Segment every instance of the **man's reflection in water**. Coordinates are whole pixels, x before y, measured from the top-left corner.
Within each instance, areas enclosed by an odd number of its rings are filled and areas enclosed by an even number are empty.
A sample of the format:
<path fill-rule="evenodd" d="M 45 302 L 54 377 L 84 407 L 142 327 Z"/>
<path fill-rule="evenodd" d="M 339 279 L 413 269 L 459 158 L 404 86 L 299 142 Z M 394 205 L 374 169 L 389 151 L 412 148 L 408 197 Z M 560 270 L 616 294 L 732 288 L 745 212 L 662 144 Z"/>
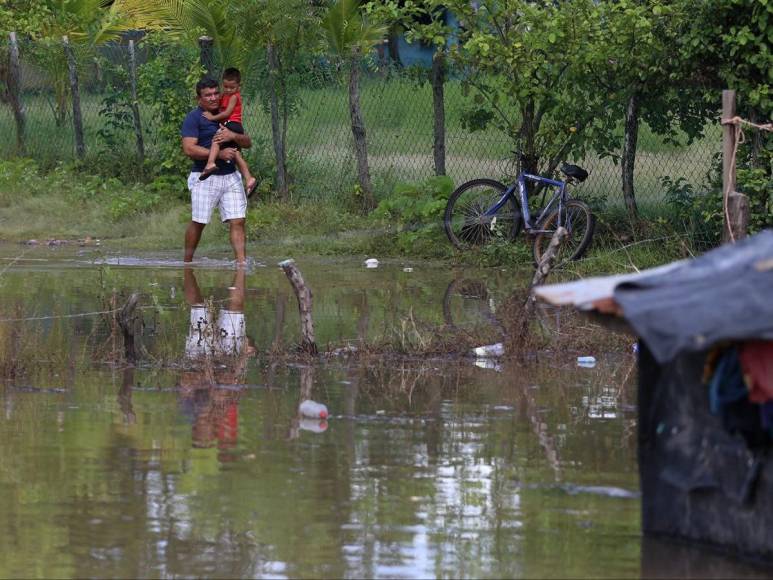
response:
<path fill-rule="evenodd" d="M 191 420 L 193 446 L 199 448 L 219 447 L 218 460 L 222 462 L 233 461 L 236 457 L 232 452 L 238 441 L 238 406 L 241 393 L 241 386 L 245 384 L 247 364 L 250 357 L 256 355 L 256 349 L 247 334 L 244 317 L 245 269 L 237 269 L 225 304 L 206 304 L 202 296 L 193 269 L 184 269 L 184 296 L 191 308 L 189 328 L 185 348 L 187 368 L 181 375 L 179 387 L 183 412 Z"/>

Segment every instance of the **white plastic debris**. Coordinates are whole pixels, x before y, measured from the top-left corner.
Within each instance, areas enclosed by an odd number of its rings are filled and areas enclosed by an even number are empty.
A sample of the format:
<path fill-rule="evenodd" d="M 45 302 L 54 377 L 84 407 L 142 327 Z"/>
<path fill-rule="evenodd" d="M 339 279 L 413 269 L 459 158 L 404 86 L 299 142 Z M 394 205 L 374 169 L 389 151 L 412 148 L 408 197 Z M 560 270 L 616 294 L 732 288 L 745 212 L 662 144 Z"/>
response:
<path fill-rule="evenodd" d="M 302 418 L 299 423 L 299 428 L 302 430 L 309 431 L 315 433 L 321 433 L 327 430 L 328 426 L 328 422 L 325 420 L 306 418 Z"/>
<path fill-rule="evenodd" d="M 477 358 L 474 363 L 476 367 L 495 370 L 497 372 L 501 372 L 502 366 L 497 362 L 489 358 Z"/>
<path fill-rule="evenodd" d="M 379 265 L 379 261 L 374 258 L 370 258 L 365 260 L 364 264 L 365 264 L 366 268 L 377 268 Z"/>
<path fill-rule="evenodd" d="M 504 353 L 504 348 L 502 343 L 496 343 L 494 344 L 477 347 L 472 350 L 472 354 L 477 357 L 484 358 L 501 357 Z"/>
<path fill-rule="evenodd" d="M 330 352 L 330 356 L 342 356 L 354 354 L 358 352 L 358 348 L 353 345 L 348 345 L 348 346 L 337 348 Z"/>
<path fill-rule="evenodd" d="M 596 358 L 592 356 L 581 356 L 577 358 L 577 365 L 581 367 L 590 368 L 595 367 L 596 363 Z"/>
<path fill-rule="evenodd" d="M 411 267 L 404 267 L 402 271 L 408 273 L 413 272 L 413 268 Z"/>
<path fill-rule="evenodd" d="M 304 400 L 299 407 L 299 413 L 304 417 L 315 419 L 327 419 L 328 415 L 328 409 L 324 404 L 318 403 L 311 400 Z"/>
<path fill-rule="evenodd" d="M 638 353 L 639 351 L 639 344 L 637 343 L 633 343 L 632 346 L 632 352 L 634 353 Z"/>

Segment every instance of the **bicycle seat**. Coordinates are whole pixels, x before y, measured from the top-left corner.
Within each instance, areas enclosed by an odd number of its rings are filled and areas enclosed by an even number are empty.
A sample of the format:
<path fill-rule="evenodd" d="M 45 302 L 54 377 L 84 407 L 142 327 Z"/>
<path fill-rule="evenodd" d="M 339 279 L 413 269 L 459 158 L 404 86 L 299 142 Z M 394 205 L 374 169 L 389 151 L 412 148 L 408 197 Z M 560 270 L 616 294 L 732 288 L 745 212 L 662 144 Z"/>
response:
<path fill-rule="evenodd" d="M 575 179 L 580 182 L 584 181 L 589 176 L 588 172 L 579 166 L 565 163 L 563 163 L 560 170 L 563 174 L 570 178 Z"/>

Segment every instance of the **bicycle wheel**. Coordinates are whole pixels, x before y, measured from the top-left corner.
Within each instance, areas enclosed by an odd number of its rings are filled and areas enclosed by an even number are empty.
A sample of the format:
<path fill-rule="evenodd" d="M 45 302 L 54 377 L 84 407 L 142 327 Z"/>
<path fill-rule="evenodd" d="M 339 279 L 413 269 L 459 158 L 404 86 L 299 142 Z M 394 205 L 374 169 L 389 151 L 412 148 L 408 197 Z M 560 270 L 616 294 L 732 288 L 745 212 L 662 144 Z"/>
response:
<path fill-rule="evenodd" d="M 590 245 L 595 227 L 595 217 L 587 204 L 581 201 L 572 199 L 567 201 L 561 210 L 563 214 L 562 218 L 563 226 L 568 230 L 568 236 L 558 248 L 554 264 L 558 266 L 568 261 L 579 259 Z M 533 254 L 535 265 L 539 263 L 547 248 L 554 232 L 558 225 L 559 211 L 555 210 L 548 216 L 539 228 L 544 231 L 536 235 L 533 245 Z"/>
<path fill-rule="evenodd" d="M 465 249 L 486 244 L 496 239 L 514 240 L 520 231 L 522 216 L 518 205 L 512 195 L 493 217 L 484 215 L 499 200 L 506 189 L 502 183 L 488 179 L 476 179 L 463 184 L 452 193 L 447 204 L 444 216 L 444 228 L 451 243 L 459 249 Z"/>

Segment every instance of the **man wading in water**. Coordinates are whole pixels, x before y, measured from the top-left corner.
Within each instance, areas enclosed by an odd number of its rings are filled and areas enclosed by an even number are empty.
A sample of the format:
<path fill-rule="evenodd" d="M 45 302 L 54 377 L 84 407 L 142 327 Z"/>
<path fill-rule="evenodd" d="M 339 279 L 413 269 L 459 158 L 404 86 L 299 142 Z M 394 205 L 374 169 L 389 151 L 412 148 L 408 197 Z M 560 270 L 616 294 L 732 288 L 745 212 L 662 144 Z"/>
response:
<path fill-rule="evenodd" d="M 203 231 L 210 219 L 213 209 L 217 206 L 222 222 L 229 222 L 230 238 L 237 266 L 244 266 L 246 262 L 245 237 L 245 221 L 247 200 L 241 178 L 233 161 L 236 154 L 236 148 L 221 148 L 216 162 L 218 169 L 205 181 L 199 180 L 200 173 L 205 168 L 212 142 L 221 144 L 233 141 L 241 148 L 250 148 L 252 139 L 246 134 L 238 134 L 206 118 L 203 112 L 218 113 L 220 98 L 219 85 L 214 79 L 204 78 L 196 84 L 198 106 L 187 115 L 182 125 L 181 132 L 183 153 L 194 161 L 188 180 L 188 187 L 191 193 L 192 218 L 186 230 L 184 262 L 191 262 Z"/>

